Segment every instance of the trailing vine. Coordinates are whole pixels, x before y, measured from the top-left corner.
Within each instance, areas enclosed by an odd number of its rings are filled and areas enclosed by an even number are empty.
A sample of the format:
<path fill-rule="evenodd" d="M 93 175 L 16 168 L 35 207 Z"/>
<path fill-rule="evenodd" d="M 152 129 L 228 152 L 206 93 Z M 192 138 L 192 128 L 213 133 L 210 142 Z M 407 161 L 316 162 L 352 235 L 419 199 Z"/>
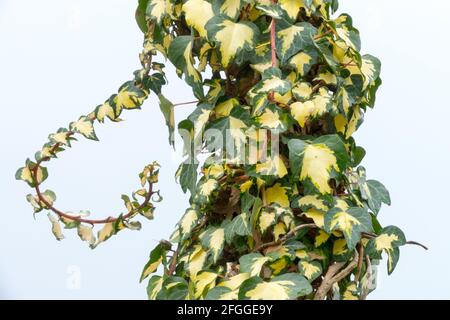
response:
<path fill-rule="evenodd" d="M 154 209 L 153 203 L 162 199 L 154 187 L 158 180 L 159 165 L 153 162 L 140 173 L 141 188 L 129 196 L 122 196 L 127 212 L 118 216 L 95 220 L 85 217 L 86 213 L 74 214 L 54 208 L 55 192 L 39 189 L 49 175 L 43 164 L 57 157 L 79 135 L 97 141 L 93 123 L 108 120 L 118 123 L 122 110 L 140 108 L 151 91 L 156 94 L 169 131 L 169 144 L 174 145 L 174 110 L 177 105 L 197 104 L 189 117 L 178 124 L 178 130 L 184 142 L 183 154 L 185 159 L 175 174 L 184 192 L 190 192 L 190 203 L 169 241 L 162 241 L 153 249 L 141 275 L 141 282 L 149 277 L 147 291 L 150 299 L 364 299 L 374 288 L 373 266 L 386 254 L 389 274 L 393 272 L 399 259 L 400 247 L 407 244 L 423 245 L 407 240 L 404 233 L 396 226 L 382 227 L 377 218 L 382 204 L 391 205 L 389 193 L 381 182 L 366 179 L 366 170 L 360 165 L 366 151 L 356 144 L 353 134 L 363 122 L 364 114 L 375 105 L 376 92 L 381 84 L 379 60 L 372 55 L 362 55 L 359 33 L 348 14 L 333 17 L 338 8 L 338 0 L 140 0 L 135 18 L 144 35 L 144 48 L 140 56 L 142 68 L 112 96 L 92 112 L 49 136 L 49 142 L 15 176 L 35 189 L 36 194 L 27 196 L 36 213 L 47 209 L 56 239 L 62 239 L 61 224 L 67 229 L 76 228 L 81 239 L 94 247 L 123 229 L 140 229 L 141 225 L 135 218 L 140 215 L 152 219 Z M 161 88 L 166 82 L 163 63 L 153 61 L 156 56 L 169 60 L 192 89 L 197 101 L 174 104 L 162 95 Z M 93 226 L 97 224 L 105 225 L 94 238 Z"/>

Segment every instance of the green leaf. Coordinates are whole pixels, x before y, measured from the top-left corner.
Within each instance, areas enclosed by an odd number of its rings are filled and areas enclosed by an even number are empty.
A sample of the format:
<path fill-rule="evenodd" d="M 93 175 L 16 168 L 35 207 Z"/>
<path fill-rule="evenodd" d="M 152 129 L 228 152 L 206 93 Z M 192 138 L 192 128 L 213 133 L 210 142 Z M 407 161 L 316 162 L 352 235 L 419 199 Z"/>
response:
<path fill-rule="evenodd" d="M 223 286 L 216 286 L 207 292 L 207 294 L 205 298 L 205 300 L 237 300 L 238 298 L 238 290 L 233 290 L 227 287 Z"/>
<path fill-rule="evenodd" d="M 239 299 L 246 300 L 292 300 L 302 296 L 308 295 L 312 292 L 312 288 L 308 281 L 301 275 L 294 273 L 288 273 L 273 278 L 267 282 L 258 277 L 253 277 L 245 281 L 242 285 L 239 291 Z"/>
<path fill-rule="evenodd" d="M 194 65 L 194 60 L 192 55 L 193 41 L 192 36 L 177 36 L 172 42 L 169 48 L 168 52 L 168 56 L 170 60 L 178 70 L 182 71 L 185 76 L 185 80 L 189 85 L 193 87 L 195 94 L 197 98 L 202 98 L 204 95 L 202 85 L 202 79 L 201 75 Z"/>
<path fill-rule="evenodd" d="M 142 32 L 145 33 L 148 31 L 148 28 L 145 13 L 147 5 L 149 0 L 139 0 L 139 4 L 136 10 L 135 17 L 137 23 Z"/>
<path fill-rule="evenodd" d="M 174 132 L 175 128 L 174 111 L 174 107 L 172 103 L 161 94 L 158 95 L 158 96 L 160 103 L 159 102 L 160 109 L 163 114 L 164 118 L 169 131 L 169 144 L 173 146 L 174 146 Z"/>
<path fill-rule="evenodd" d="M 195 193 L 197 181 L 197 173 L 198 163 L 192 163 L 195 161 L 191 159 L 186 161 L 180 165 L 177 171 L 176 176 L 179 182 L 184 193 L 186 193 L 188 189 L 193 196 Z"/>

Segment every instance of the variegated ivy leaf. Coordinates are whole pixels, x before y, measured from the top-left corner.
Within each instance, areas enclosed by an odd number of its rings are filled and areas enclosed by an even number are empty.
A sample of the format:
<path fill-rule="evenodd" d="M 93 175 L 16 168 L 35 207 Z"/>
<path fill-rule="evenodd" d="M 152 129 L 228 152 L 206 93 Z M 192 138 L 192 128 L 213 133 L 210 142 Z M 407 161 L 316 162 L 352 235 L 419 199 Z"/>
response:
<path fill-rule="evenodd" d="M 172 276 L 165 278 L 161 290 L 158 294 L 156 298 L 159 300 L 186 300 L 189 296 L 189 290 L 187 281 L 183 277 Z"/>
<path fill-rule="evenodd" d="M 158 293 L 161 291 L 164 280 L 161 276 L 160 276 L 155 275 L 151 277 L 148 283 L 147 290 L 148 299 L 151 300 L 156 300 Z"/>
<path fill-rule="evenodd" d="M 188 25 L 193 27 L 194 29 L 198 31 L 201 37 L 207 37 L 207 31 L 210 28 L 205 28 L 206 23 L 215 16 L 213 10 L 211 3 L 205 0 L 187 0 L 183 5 L 182 9 L 185 14 L 185 18 Z"/>
<path fill-rule="evenodd" d="M 279 183 L 277 183 L 271 187 L 267 188 L 265 191 L 266 200 L 267 204 L 270 204 L 275 203 L 283 207 L 289 208 L 290 207 L 290 203 L 288 195 L 289 188 L 283 186 Z"/>
<path fill-rule="evenodd" d="M 260 33 L 258 28 L 252 23 L 248 21 L 235 22 L 227 19 L 222 16 L 217 16 L 209 20 L 209 21 L 206 25 L 209 39 L 216 42 L 219 50 L 222 65 L 225 69 L 233 62 L 240 64 L 243 60 L 245 52 L 252 52 L 258 40 Z"/>
<path fill-rule="evenodd" d="M 290 105 L 292 115 L 301 127 L 305 127 L 306 121 L 312 119 L 319 117 L 328 112 L 332 110 L 333 103 L 332 99 L 333 95 L 324 88 L 321 88 L 318 94 L 314 95 L 311 100 L 308 100 L 304 102 L 296 102 Z"/>
<path fill-rule="evenodd" d="M 219 101 L 214 108 L 214 112 L 217 118 L 229 116 L 232 110 L 236 107 L 240 105 L 239 101 L 235 98 L 230 98 L 232 99 L 220 100 Z"/>
<path fill-rule="evenodd" d="M 86 241 L 91 247 L 95 245 L 96 241 L 96 239 L 93 232 L 93 227 L 88 225 L 78 224 L 77 229 L 78 236 L 79 236 L 82 241 Z M 66 227 L 67 229 L 67 224 Z"/>
<path fill-rule="evenodd" d="M 272 278 L 270 281 L 266 282 L 259 277 L 253 277 L 245 281 L 242 285 L 239 291 L 239 300 L 292 300 L 298 298 L 298 297 L 307 295 L 312 292 L 312 288 L 308 281 L 301 275 L 294 273 L 288 273 Z"/>
<path fill-rule="evenodd" d="M 163 114 L 167 126 L 169 131 L 169 144 L 173 146 L 174 146 L 174 134 L 175 128 L 174 111 L 174 107 L 172 103 L 166 98 L 161 94 L 158 95 L 158 96 L 160 103 L 159 102 L 160 109 Z"/>
<path fill-rule="evenodd" d="M 149 256 L 149 260 L 145 266 L 141 274 L 140 281 L 141 282 L 146 278 L 152 273 L 156 272 L 158 268 L 163 261 L 166 257 L 167 250 L 165 246 L 161 243 L 159 243 L 151 252 Z"/>
<path fill-rule="evenodd" d="M 34 196 L 30 194 L 26 197 L 27 201 L 31 204 L 34 209 L 34 212 L 37 213 L 43 210 L 44 209 L 48 209 L 53 205 L 56 200 L 56 195 L 53 191 L 49 190 L 45 190 L 47 191 L 41 193 L 41 197 L 45 200 L 45 202 L 40 200 L 38 196 Z"/>
<path fill-rule="evenodd" d="M 233 20 L 234 20 L 238 17 L 240 13 L 242 8 L 247 1 L 243 0 L 213 0 L 213 9 L 215 14 L 218 15 L 224 15 L 228 17 Z"/>
<path fill-rule="evenodd" d="M 191 254 L 189 254 L 186 269 L 192 279 L 195 279 L 196 275 L 203 269 L 205 269 L 208 256 L 208 252 L 207 251 L 203 249 L 201 245 L 195 245 Z"/>
<path fill-rule="evenodd" d="M 48 172 L 47 168 L 41 166 L 40 165 L 36 171 L 36 182 L 33 178 L 33 173 L 36 167 L 36 163 L 28 159 L 26 161 L 25 167 L 18 169 L 15 175 L 16 180 L 21 180 L 27 182 L 30 187 L 35 187 L 37 183 L 37 185 L 39 185 L 48 178 Z"/>
<path fill-rule="evenodd" d="M 316 33 L 317 33 L 317 29 L 308 22 L 303 22 L 292 25 L 283 21 L 281 21 L 276 25 L 277 29 L 277 38 L 276 45 L 278 58 L 279 56 L 283 65 L 295 54 L 307 48 L 312 46 L 314 41 L 313 39 Z"/>
<path fill-rule="evenodd" d="M 360 51 L 361 47 L 361 42 L 360 38 L 359 31 L 353 27 L 352 18 L 346 14 L 342 14 L 331 24 L 335 26 L 335 30 L 338 36 L 350 47 L 355 50 Z"/>
<path fill-rule="evenodd" d="M 49 213 L 48 216 L 52 226 L 52 232 L 56 239 L 59 241 L 63 239 L 64 239 L 64 235 L 62 234 L 62 230 L 60 222 L 58 218 L 53 215 L 54 214 Z"/>
<path fill-rule="evenodd" d="M 333 73 L 338 71 L 339 65 L 340 65 L 338 60 L 334 55 L 332 49 L 332 45 L 329 39 L 325 37 L 318 40 L 314 41 L 314 45 L 317 50 L 319 54 L 325 61 L 331 69 Z M 335 77 L 334 73 L 333 76 Z"/>
<path fill-rule="evenodd" d="M 244 281 L 250 278 L 250 274 L 248 273 L 242 273 L 242 272 L 229 278 L 221 282 L 216 286 L 221 287 L 225 287 L 233 291 L 238 290 Z M 236 293 L 236 299 L 237 297 L 237 291 Z"/>
<path fill-rule="evenodd" d="M 359 177 L 358 182 L 361 195 L 362 199 L 366 200 L 369 207 L 373 212 L 373 213 L 378 214 L 382 204 L 383 203 L 390 205 L 391 203 L 389 192 L 381 182 L 374 180 L 366 180 L 365 170 L 362 166 L 357 169 Z"/>
<path fill-rule="evenodd" d="M 225 229 L 223 228 L 209 227 L 201 236 L 201 240 L 203 247 L 207 250 L 211 252 L 213 263 L 215 263 L 220 256 L 222 252 L 225 242 Z"/>
<path fill-rule="evenodd" d="M 171 0 L 149 0 L 146 10 L 146 15 L 150 20 L 154 20 L 159 24 L 165 16 L 170 16 L 173 10 L 173 5 Z"/>
<path fill-rule="evenodd" d="M 238 294 L 239 290 L 237 289 L 233 290 L 227 287 L 223 286 L 217 286 L 212 289 L 208 291 L 205 300 L 237 300 L 238 298 Z"/>
<path fill-rule="evenodd" d="M 198 299 L 203 296 L 205 291 L 208 292 L 213 288 L 215 287 L 215 283 L 218 276 L 218 274 L 213 272 L 205 271 L 203 271 L 196 276 L 194 284 L 195 290 L 194 299 Z"/>
<path fill-rule="evenodd" d="M 60 128 L 56 133 L 52 134 L 49 135 L 49 141 L 54 144 L 58 143 L 66 146 L 71 147 L 71 140 L 74 140 L 74 138 L 71 138 L 69 132 L 66 128 Z"/>
<path fill-rule="evenodd" d="M 294 209 L 295 208 L 299 208 L 303 210 L 301 211 L 306 211 L 310 209 L 314 209 L 325 213 L 329 210 L 329 208 L 325 202 L 324 200 L 320 199 L 318 195 L 307 195 L 305 196 L 300 196 L 296 198 L 293 202 Z"/>
<path fill-rule="evenodd" d="M 365 208 L 350 208 L 343 210 L 340 208 L 333 208 L 325 215 L 325 231 L 329 233 L 336 230 L 340 231 L 343 233 L 346 240 L 348 249 L 353 250 L 361 238 L 361 232 L 372 232 L 372 226 L 371 217 Z"/>
<path fill-rule="evenodd" d="M 134 85 L 133 81 L 130 81 L 123 84 L 119 89 L 118 94 L 112 97 L 111 101 L 115 106 L 117 114 L 123 109 L 139 109 L 148 96 L 148 92 L 145 91 Z"/>
<path fill-rule="evenodd" d="M 387 253 L 388 259 L 387 264 L 388 270 L 388 274 L 391 274 L 394 270 L 398 262 L 400 253 L 399 247 L 406 244 L 406 239 L 404 233 L 398 227 L 392 226 L 388 226 L 383 229 L 379 235 L 375 238 L 370 240 L 367 246 L 367 253 L 375 258 L 381 258 L 381 254 L 383 251 Z"/>
<path fill-rule="evenodd" d="M 379 78 L 381 70 L 381 63 L 379 59 L 373 56 L 369 55 L 364 55 L 363 57 L 362 55 L 361 70 L 362 75 L 363 73 L 364 79 L 364 89 L 366 88 L 375 81 L 375 80 Z"/>
<path fill-rule="evenodd" d="M 169 47 L 168 56 L 173 65 L 185 75 L 185 80 L 189 85 L 193 87 L 194 93 L 198 99 L 204 96 L 202 85 L 202 79 L 201 75 L 194 65 L 194 60 L 192 55 L 193 41 L 193 36 L 177 36 L 172 42 Z M 185 5 L 189 2 L 198 0 L 189 0 Z M 199 0 L 205 2 L 205 1 Z"/>
<path fill-rule="evenodd" d="M 310 99 L 313 93 L 313 92 L 312 88 L 310 84 L 305 82 L 300 82 L 292 88 L 292 93 L 296 100 L 301 101 L 299 102 L 304 102 Z"/>
<path fill-rule="evenodd" d="M 240 267 L 240 272 L 243 273 L 248 273 L 251 277 L 255 276 L 259 276 L 259 275 L 264 264 L 270 260 L 270 258 L 264 256 L 259 253 L 251 253 L 240 257 L 239 259 Z"/>
<path fill-rule="evenodd" d="M 111 98 L 107 100 L 101 105 L 97 106 L 97 107 L 94 112 L 95 112 L 96 119 L 101 123 L 103 123 L 106 117 L 115 122 L 120 121 L 119 117 L 122 110 L 123 109 L 121 109 L 116 108 L 116 104 L 114 102 L 114 97 L 116 96 L 112 96 Z"/>
<path fill-rule="evenodd" d="M 311 67 L 317 63 L 318 57 L 317 51 L 313 48 L 307 47 L 301 52 L 297 53 L 290 58 L 288 62 L 288 64 L 294 68 L 298 75 L 299 75 L 303 77 L 309 73 L 311 69 Z"/>
<path fill-rule="evenodd" d="M 198 202 L 202 204 L 208 202 L 213 193 L 213 192 L 217 190 L 219 186 L 219 184 L 217 180 L 212 178 L 213 179 L 204 179 L 200 180 L 200 181 L 197 188 L 198 191 L 195 197 Z"/>
<path fill-rule="evenodd" d="M 343 142 L 339 136 L 335 135 L 324 135 L 312 141 L 307 141 L 295 139 L 290 140 L 288 144 L 289 148 L 289 154 L 293 177 L 299 177 L 300 181 L 309 182 L 313 188 L 322 194 L 330 194 L 332 191 L 328 183 L 331 177 L 333 171 L 338 173 L 343 171 L 348 163 L 349 159 Z"/>
<path fill-rule="evenodd" d="M 284 12 L 278 4 L 274 3 L 267 4 L 269 5 L 261 4 L 256 6 L 256 9 L 260 10 L 263 14 L 269 16 L 274 19 L 282 19 L 285 14 L 284 13 Z"/>
<path fill-rule="evenodd" d="M 197 173 L 198 163 L 193 163 L 194 161 L 193 159 L 189 159 L 185 162 L 181 163 L 176 173 L 176 177 L 178 180 L 184 193 L 186 193 L 188 189 L 192 195 L 195 194 L 196 187 L 197 183 Z"/>
<path fill-rule="evenodd" d="M 231 243 L 234 238 L 236 235 L 241 236 L 252 236 L 250 221 L 248 213 L 244 212 L 233 218 L 233 219 L 230 223 L 226 224 L 225 229 L 225 238 L 227 243 Z"/>
<path fill-rule="evenodd" d="M 301 8 L 303 8 L 308 12 L 309 12 L 312 2 L 312 0 L 278 0 L 278 3 L 282 10 L 286 11 L 285 12 L 289 17 L 292 21 L 295 21 Z"/>
<path fill-rule="evenodd" d="M 70 130 L 77 133 L 81 134 L 88 139 L 98 141 L 98 139 L 95 133 L 93 124 L 93 120 L 85 116 L 81 116 L 79 120 L 70 124 Z"/>
<path fill-rule="evenodd" d="M 288 128 L 292 121 L 290 119 L 289 115 L 283 110 L 275 105 L 272 104 L 265 108 L 261 114 L 255 118 L 255 120 L 259 127 L 271 130 L 278 132 L 285 132 Z"/>
<path fill-rule="evenodd" d="M 298 266 L 299 273 L 305 277 L 309 282 L 311 282 L 318 278 L 322 273 L 322 266 L 320 262 L 316 261 L 299 261 Z"/>
<path fill-rule="evenodd" d="M 252 90 L 257 93 L 265 93 L 276 92 L 281 95 L 283 95 L 290 91 L 292 86 L 290 82 L 286 80 L 282 79 L 282 74 L 280 69 L 276 68 L 268 68 L 264 73 L 262 79 Z"/>
<path fill-rule="evenodd" d="M 342 299 L 345 300 L 358 300 L 360 299 L 359 294 L 359 292 L 357 284 L 354 282 L 350 282 L 346 287 L 342 295 Z"/>
<path fill-rule="evenodd" d="M 333 255 L 333 259 L 339 262 L 346 261 L 352 256 L 353 251 L 348 249 L 346 239 L 342 238 L 339 238 L 333 242 L 333 247 L 332 251 Z"/>
<path fill-rule="evenodd" d="M 276 155 L 272 157 L 268 157 L 264 162 L 256 164 L 256 173 L 260 176 L 273 176 L 277 177 L 282 178 L 288 174 L 286 166 L 283 161 L 280 157 L 279 155 Z"/>
<path fill-rule="evenodd" d="M 181 219 L 178 224 L 181 232 L 182 240 L 190 236 L 190 234 L 192 230 L 197 224 L 199 219 L 199 215 L 197 211 L 193 208 L 188 208 L 185 213 Z"/>
<path fill-rule="evenodd" d="M 247 138 L 245 132 L 248 128 L 248 127 L 245 121 L 248 116 L 247 111 L 241 108 L 236 108 L 228 117 L 224 117 L 212 122 L 208 127 L 209 133 L 215 137 L 216 133 L 219 136 L 207 142 L 207 147 L 212 151 L 216 151 L 220 149 L 224 150 L 228 160 L 230 162 L 234 161 L 238 163 L 243 163 L 245 159 L 245 152 L 244 154 Z M 222 139 L 219 143 L 217 139 Z"/>

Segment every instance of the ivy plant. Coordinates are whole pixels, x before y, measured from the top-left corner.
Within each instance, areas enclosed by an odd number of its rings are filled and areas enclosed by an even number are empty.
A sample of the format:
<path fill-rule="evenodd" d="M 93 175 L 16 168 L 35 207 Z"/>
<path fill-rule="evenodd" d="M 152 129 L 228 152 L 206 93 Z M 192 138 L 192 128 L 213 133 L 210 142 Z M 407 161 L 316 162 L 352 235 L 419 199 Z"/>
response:
<path fill-rule="evenodd" d="M 348 14 L 337 15 L 338 0 L 139 0 L 136 15 L 137 22 L 144 35 L 143 49 L 140 55 L 142 67 L 110 97 L 92 111 L 52 134 L 42 149 L 17 172 L 16 178 L 27 182 L 35 191 L 26 197 L 36 212 L 47 211 L 56 240 L 63 239 L 63 229 L 73 229 L 92 249 L 123 229 L 140 229 L 139 215 L 152 220 L 155 202 L 162 200 L 154 185 L 158 182 L 159 164 L 151 163 L 139 174 L 140 187 L 130 195 L 122 195 L 126 213 L 97 220 L 90 218 L 88 210 L 75 213 L 57 209 L 55 192 L 41 188 L 48 177 L 47 163 L 57 157 L 80 137 L 97 140 L 94 125 L 99 122 L 119 122 L 123 111 L 140 108 L 151 92 L 157 95 L 168 129 L 169 144 L 173 145 L 176 128 L 183 138 L 185 159 L 177 171 L 176 178 L 184 192 L 190 192 L 189 204 L 169 240 L 161 241 L 151 252 L 140 278 L 148 282 L 148 299 L 365 299 L 374 288 L 372 267 L 385 255 L 389 273 L 393 272 L 399 259 L 400 247 L 409 243 L 401 230 L 394 226 L 382 227 L 377 217 L 383 204 L 391 205 L 389 193 L 381 182 L 366 178 L 366 171 L 360 164 L 367 152 L 352 138 L 367 112 L 375 106 L 376 93 L 381 84 L 380 75 L 381 63 L 375 56 L 361 53 L 360 35 Z M 177 105 L 169 101 L 161 91 L 167 81 L 164 70 L 166 60 L 175 66 L 177 73 L 192 89 L 196 106 L 190 115 L 176 126 L 173 115 Z M 93 229 L 95 225 L 102 225 L 95 236 Z"/>

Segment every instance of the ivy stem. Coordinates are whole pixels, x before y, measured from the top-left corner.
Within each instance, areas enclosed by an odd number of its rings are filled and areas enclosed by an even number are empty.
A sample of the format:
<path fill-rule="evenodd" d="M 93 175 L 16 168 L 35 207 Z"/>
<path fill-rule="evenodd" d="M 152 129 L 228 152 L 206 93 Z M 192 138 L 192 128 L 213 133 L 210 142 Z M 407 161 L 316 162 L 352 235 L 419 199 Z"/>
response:
<path fill-rule="evenodd" d="M 96 220 L 82 218 L 79 216 L 73 216 L 63 212 L 55 207 L 45 199 L 40 189 L 37 177 L 38 175 L 38 171 L 41 166 L 42 162 L 51 160 L 48 156 L 39 160 L 36 164 L 32 171 L 32 177 L 34 181 L 35 185 L 35 190 L 39 201 L 45 205 L 47 209 L 53 212 L 59 216 L 70 220 L 93 225 L 98 224 L 104 224 L 117 221 L 120 217 L 109 217 L 104 219 Z M 153 184 L 149 183 L 148 191 L 142 204 L 137 208 L 130 211 L 125 215 L 121 217 L 124 220 L 131 218 L 133 216 L 139 211 L 146 207 L 155 193 L 153 190 Z M 50 149 L 50 153 L 54 153 L 62 144 L 58 143 Z M 73 132 L 69 132 L 69 135 L 73 135 Z"/>
<path fill-rule="evenodd" d="M 179 103 L 174 104 L 173 107 L 180 106 L 184 105 L 195 104 L 199 102 L 197 99 L 196 101 L 192 101 Z"/>

